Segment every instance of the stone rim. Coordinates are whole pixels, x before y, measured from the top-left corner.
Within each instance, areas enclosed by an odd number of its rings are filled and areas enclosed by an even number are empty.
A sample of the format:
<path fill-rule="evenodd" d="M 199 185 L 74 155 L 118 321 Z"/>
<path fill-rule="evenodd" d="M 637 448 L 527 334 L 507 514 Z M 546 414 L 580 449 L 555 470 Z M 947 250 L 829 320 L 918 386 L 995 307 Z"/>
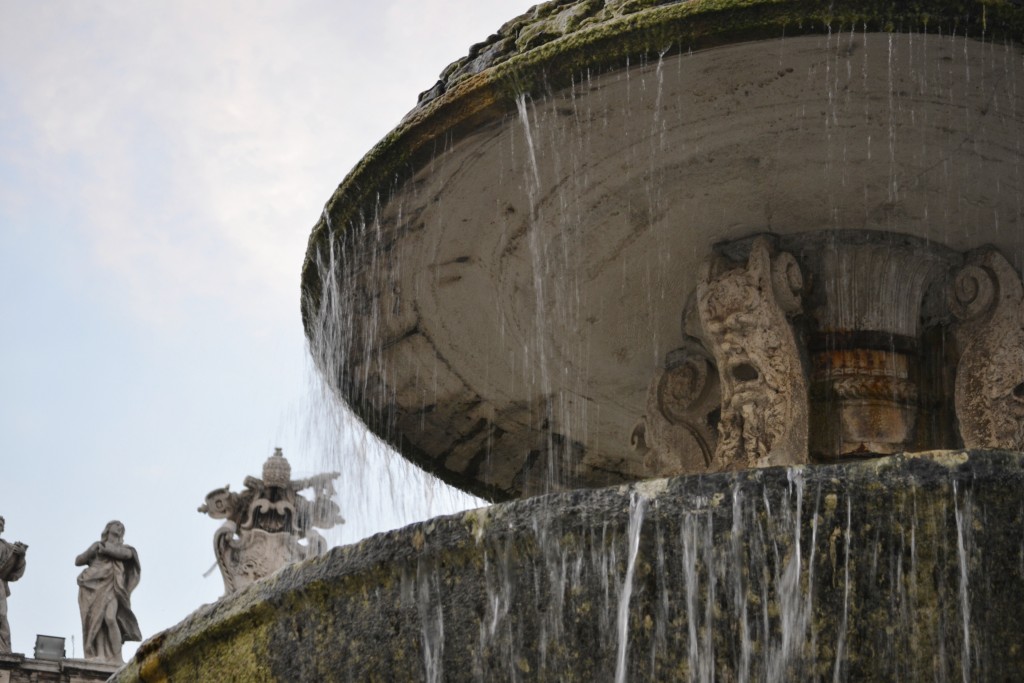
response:
<path fill-rule="evenodd" d="M 820 464 L 648 481 L 631 485 L 555 494 L 447 516 L 377 535 L 353 545 L 333 549 L 330 554 L 286 568 L 219 602 L 201 607 L 180 624 L 148 639 L 110 681 L 123 683 L 191 676 L 195 680 L 223 680 L 226 673 L 252 681 L 296 680 L 295 665 L 330 671 L 344 679 L 345 668 L 328 669 L 335 647 L 350 646 L 342 634 L 302 620 L 316 613 L 328 624 L 334 616 L 324 605 L 344 605 L 371 615 L 378 596 L 369 586 L 395 591 L 403 576 L 416 577 L 420 566 L 432 571 L 458 565 L 468 581 L 483 581 L 486 572 L 479 557 L 492 544 L 529 548 L 529 557 L 516 556 L 518 562 L 534 561 L 543 566 L 545 550 L 534 522 L 537 514 L 554 514 L 549 523 L 562 532 L 585 528 L 598 518 L 615 529 L 607 532 L 621 541 L 629 525 L 631 500 L 644 497 L 650 510 L 640 529 L 648 544 L 660 533 L 656 519 L 671 510 L 686 516 L 714 518 L 722 538 L 730 534 L 734 492 L 767 489 L 779 496 L 799 478 L 803 483 L 802 543 L 817 539 L 819 563 L 827 561 L 829 542 L 841 547 L 841 536 L 828 533 L 830 527 L 844 529 L 843 506 L 829 508 L 827 494 L 878 501 L 901 494 L 907 505 L 935 506 L 948 523 L 955 511 L 949 501 L 970 497 L 983 513 L 1007 512 L 999 524 L 989 519 L 975 530 L 989 539 L 1019 534 L 1019 505 L 1010 494 L 1023 475 L 1021 454 L 996 451 L 938 451 L 845 464 Z M 940 543 L 958 529 L 921 522 L 918 543 Z M 899 518 L 893 508 L 867 521 L 867 529 L 890 522 L 909 535 L 914 521 Z M 995 664 L 1009 666 L 1020 659 L 1020 652 L 997 651 L 988 643 Z M 465 609 L 473 592 L 456 584 L 458 597 L 445 608 Z M 870 614 L 850 610 L 850 624 L 865 630 Z M 1010 595 L 1022 578 L 1011 571 L 1017 583 L 995 582 L 1003 597 Z M 955 568 L 957 548 L 935 547 Z M 580 642 L 580 652 L 595 659 L 601 656 L 590 643 Z M 978 552 L 995 554 L 999 548 L 979 545 Z M 871 570 L 861 580 L 879 581 L 877 573 Z M 815 599 L 824 608 L 828 596 L 820 592 Z M 294 634 L 294 625 L 305 623 L 306 633 Z M 386 640 L 375 644 L 374 650 L 393 646 Z M 383 622 L 372 627 L 391 629 L 391 623 Z M 821 590 L 826 579 L 815 575 Z M 357 631 L 365 625 L 345 623 Z M 1012 549 L 1003 558 L 1012 562 Z M 1012 639 L 1013 629 L 1001 633 Z M 821 661 L 835 658 L 826 652 Z"/>

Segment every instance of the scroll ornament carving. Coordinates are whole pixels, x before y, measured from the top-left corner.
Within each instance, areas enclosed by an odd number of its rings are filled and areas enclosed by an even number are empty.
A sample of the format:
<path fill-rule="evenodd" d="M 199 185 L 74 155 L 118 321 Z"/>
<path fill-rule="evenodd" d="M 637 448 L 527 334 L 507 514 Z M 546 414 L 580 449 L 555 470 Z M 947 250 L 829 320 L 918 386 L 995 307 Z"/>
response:
<path fill-rule="evenodd" d="M 956 276 L 949 297 L 950 308 L 960 322 L 955 333 L 962 350 L 955 379 L 955 408 L 965 448 L 1024 450 L 1024 286 L 1012 265 L 994 248 L 973 256 Z"/>
<path fill-rule="evenodd" d="M 669 353 L 664 367 L 654 378 L 649 388 L 645 413 L 633 431 L 632 446 L 643 455 L 645 469 L 653 476 L 668 476 L 705 471 L 710 467 L 717 443 L 717 430 L 715 424 L 715 414 L 720 406 L 720 390 L 717 370 L 709 353 L 695 340 L 688 340 L 684 346 Z"/>
<path fill-rule="evenodd" d="M 808 448 L 808 397 L 807 376 L 795 334 L 787 316 L 800 312 L 803 280 L 799 266 L 791 253 L 774 254 L 769 239 L 761 237 L 753 241 L 746 266 L 739 266 L 720 257 L 713 257 L 704 263 L 697 291 L 697 304 L 701 322 L 712 349 L 719 370 L 721 386 L 721 416 L 718 442 L 712 466 L 715 470 L 806 463 Z"/>

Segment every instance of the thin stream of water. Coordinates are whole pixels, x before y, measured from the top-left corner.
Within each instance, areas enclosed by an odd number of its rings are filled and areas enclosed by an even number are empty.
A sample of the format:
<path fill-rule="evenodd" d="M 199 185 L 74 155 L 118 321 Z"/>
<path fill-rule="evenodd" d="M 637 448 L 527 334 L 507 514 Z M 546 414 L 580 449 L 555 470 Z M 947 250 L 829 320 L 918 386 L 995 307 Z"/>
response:
<path fill-rule="evenodd" d="M 843 680 L 843 665 L 845 661 L 849 610 L 850 588 L 850 548 L 852 525 L 852 506 L 850 498 L 846 499 L 846 526 L 844 534 L 843 589 L 843 605 L 842 618 L 839 629 L 836 648 L 836 654 L 833 671 L 833 683 L 838 683 Z"/>
<path fill-rule="evenodd" d="M 955 480 L 953 486 L 954 512 L 957 533 L 956 538 L 956 545 L 959 574 L 959 582 L 958 586 L 962 636 L 961 670 L 963 683 L 968 683 L 971 679 L 971 626 L 969 582 L 969 572 L 967 556 L 967 537 L 970 531 L 965 527 L 970 523 L 969 512 L 969 500 L 965 495 L 962 502 L 958 494 L 958 486 Z"/>
<path fill-rule="evenodd" d="M 633 581 L 645 508 L 647 503 L 643 496 L 635 490 L 631 497 L 628 530 L 628 549 L 627 568 L 618 600 L 617 617 L 617 649 L 615 682 L 624 683 L 627 679 L 627 659 L 629 640 L 629 609 L 633 588 Z"/>

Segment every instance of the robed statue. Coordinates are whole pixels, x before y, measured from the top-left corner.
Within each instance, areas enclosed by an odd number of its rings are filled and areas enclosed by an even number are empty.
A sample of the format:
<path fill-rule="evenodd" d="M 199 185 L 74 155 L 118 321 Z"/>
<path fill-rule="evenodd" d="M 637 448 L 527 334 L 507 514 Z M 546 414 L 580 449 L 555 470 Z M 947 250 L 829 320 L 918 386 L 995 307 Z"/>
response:
<path fill-rule="evenodd" d="M 19 542 L 10 543 L 0 538 L 0 653 L 11 653 L 11 635 L 7 616 L 8 612 L 7 599 L 10 595 L 9 583 L 18 580 L 23 575 L 26 565 L 25 557 L 28 546 Z M 0 515 L 0 533 L 3 533 L 5 526 L 5 519 Z"/>
<path fill-rule="evenodd" d="M 225 594 L 229 594 L 273 573 L 285 565 L 319 555 L 327 550 L 327 542 L 313 527 L 326 529 L 345 522 L 333 497 L 335 493 L 333 482 L 340 473 L 321 474 L 305 479 L 291 480 L 291 466 L 279 447 L 264 464 L 261 478 L 247 476 L 244 481 L 245 491 L 231 492 L 228 486 L 211 491 L 198 511 L 216 519 L 226 520 L 214 535 L 214 549 L 225 586 Z M 312 489 L 313 499 L 309 500 L 299 493 L 305 489 Z"/>
<path fill-rule="evenodd" d="M 78 577 L 80 609 L 82 624 L 85 658 L 114 663 L 122 663 L 122 646 L 125 641 L 140 641 L 142 637 L 139 626 L 130 604 L 130 596 L 140 580 L 140 565 L 136 549 L 123 543 L 125 528 L 120 521 L 110 521 L 104 529 L 100 541 L 94 543 L 84 552 L 76 557 L 75 566 L 88 565 Z"/>

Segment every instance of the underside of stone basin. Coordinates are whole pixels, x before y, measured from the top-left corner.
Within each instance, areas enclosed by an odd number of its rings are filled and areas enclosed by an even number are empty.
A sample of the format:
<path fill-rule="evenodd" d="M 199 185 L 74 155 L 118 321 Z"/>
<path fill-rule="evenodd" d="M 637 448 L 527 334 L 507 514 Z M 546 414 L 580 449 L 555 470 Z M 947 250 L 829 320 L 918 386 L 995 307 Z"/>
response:
<path fill-rule="evenodd" d="M 746 680 L 1013 680 L 1024 667 L 1020 597 L 1024 589 L 1024 506 L 1021 502 L 1024 462 L 1018 453 L 950 451 L 841 464 L 752 470 L 542 496 L 437 519 L 377 536 L 292 567 L 191 615 L 185 622 L 150 639 L 111 681 L 376 681 L 413 680 L 477 681 Z"/>
<path fill-rule="evenodd" d="M 823 271 L 808 260 L 830 235 L 855 235 L 846 242 L 900 240 L 910 263 L 917 251 L 938 263 L 909 316 L 914 347 L 946 348 L 952 314 L 933 306 L 974 250 L 990 244 L 1019 273 L 1024 255 L 1022 141 L 1024 96 L 1020 9 L 1010 2 L 752 2 L 550 2 L 510 23 L 451 69 L 416 109 L 355 168 L 331 199 L 311 238 L 303 279 L 303 320 L 323 377 L 372 429 L 411 460 L 455 485 L 492 499 L 637 480 L 667 471 L 714 471 L 713 444 L 692 446 L 693 460 L 661 471 L 632 446 L 655 379 L 692 332 L 701 267 L 723 245 L 769 234 L 774 250 L 795 254 L 806 292 L 795 326 L 803 365 L 813 366 L 814 339 L 838 337 L 813 302 L 826 297 Z M 827 436 L 860 418 L 825 414 L 810 401 L 808 445 L 766 462 L 802 462 L 820 455 L 962 447 L 950 379 L 938 376 L 898 406 L 875 409 L 906 435 Z M 957 364 L 957 353 L 936 352 L 920 364 Z M 876 309 L 896 308 L 903 295 L 884 291 Z M 861 331 L 885 347 L 894 333 L 874 328 Z M 714 439 L 716 415 L 708 409 L 706 431 Z"/>

